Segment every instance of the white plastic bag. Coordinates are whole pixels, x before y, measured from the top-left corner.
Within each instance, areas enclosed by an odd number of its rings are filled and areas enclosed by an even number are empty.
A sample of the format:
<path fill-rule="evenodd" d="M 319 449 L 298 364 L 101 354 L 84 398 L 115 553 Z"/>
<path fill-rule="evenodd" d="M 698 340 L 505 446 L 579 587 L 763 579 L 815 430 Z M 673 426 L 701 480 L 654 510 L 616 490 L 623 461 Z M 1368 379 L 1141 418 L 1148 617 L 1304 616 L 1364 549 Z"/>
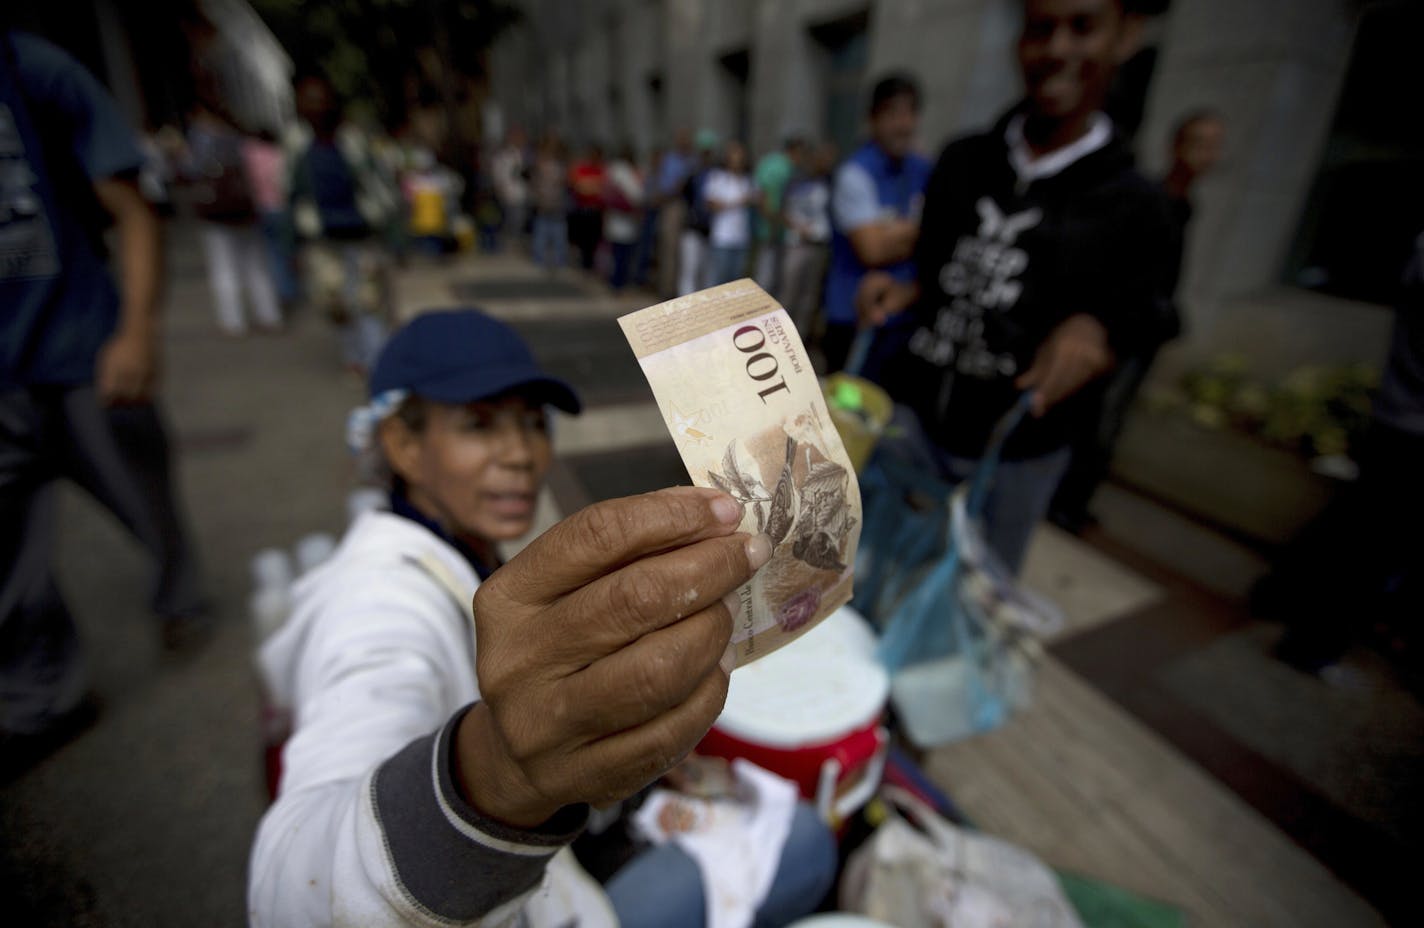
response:
<path fill-rule="evenodd" d="M 850 858 L 842 878 L 840 908 L 904 928 L 1083 928 L 1052 871 L 1031 854 L 1011 844 L 952 825 L 910 792 L 887 785 L 880 794 L 890 816 Z"/>

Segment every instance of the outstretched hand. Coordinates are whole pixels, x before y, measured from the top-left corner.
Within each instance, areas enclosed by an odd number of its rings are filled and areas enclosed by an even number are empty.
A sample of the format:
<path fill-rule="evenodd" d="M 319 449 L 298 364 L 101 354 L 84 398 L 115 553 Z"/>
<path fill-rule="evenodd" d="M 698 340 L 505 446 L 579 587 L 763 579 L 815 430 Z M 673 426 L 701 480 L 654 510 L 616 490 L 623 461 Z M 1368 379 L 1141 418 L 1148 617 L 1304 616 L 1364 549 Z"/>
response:
<path fill-rule="evenodd" d="M 577 802 L 605 804 L 627 797 L 672 768 L 701 739 L 723 709 L 731 666 L 732 611 L 722 599 L 748 581 L 771 556 L 770 539 L 736 532 L 743 507 L 726 494 L 703 488 L 677 488 L 592 505 L 553 527 L 483 583 L 475 596 L 477 670 L 483 699 L 463 719 L 456 739 L 461 781 L 471 802 L 485 814 L 515 826 L 531 827 L 549 819 L 560 807 Z"/>

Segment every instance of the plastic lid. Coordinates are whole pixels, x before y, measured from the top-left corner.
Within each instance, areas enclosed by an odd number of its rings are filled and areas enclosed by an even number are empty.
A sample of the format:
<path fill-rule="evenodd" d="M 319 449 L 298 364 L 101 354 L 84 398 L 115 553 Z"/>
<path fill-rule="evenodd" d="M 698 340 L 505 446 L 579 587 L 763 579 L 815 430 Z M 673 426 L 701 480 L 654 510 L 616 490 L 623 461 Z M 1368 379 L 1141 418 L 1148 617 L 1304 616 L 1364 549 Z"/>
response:
<path fill-rule="evenodd" d="M 812 916 L 794 923 L 787 928 L 894 928 L 890 925 L 858 914 L 846 913 L 825 913 Z"/>
<path fill-rule="evenodd" d="M 739 739 L 771 747 L 793 748 L 833 741 L 874 721 L 882 713 L 889 694 L 889 677 L 875 658 L 876 636 L 864 618 L 849 607 L 842 607 L 797 641 L 733 673 L 724 710 L 715 725 L 720 731 Z"/>

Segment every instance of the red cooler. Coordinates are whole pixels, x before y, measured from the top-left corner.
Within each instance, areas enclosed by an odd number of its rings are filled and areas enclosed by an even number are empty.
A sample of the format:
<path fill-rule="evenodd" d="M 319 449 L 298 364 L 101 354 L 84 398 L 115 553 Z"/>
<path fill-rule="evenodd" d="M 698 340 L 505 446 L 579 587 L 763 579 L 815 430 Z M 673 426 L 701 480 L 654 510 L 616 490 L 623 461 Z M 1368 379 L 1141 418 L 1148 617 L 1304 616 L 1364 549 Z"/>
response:
<path fill-rule="evenodd" d="M 733 672 L 724 711 L 697 749 L 698 753 L 730 759 L 741 757 L 797 783 L 804 798 L 814 802 L 825 820 L 835 825 L 866 803 L 879 785 L 889 740 L 882 724 L 889 691 L 889 677 L 875 658 L 876 638 L 868 623 L 850 607 L 842 607 L 801 638 L 773 654 Z"/>

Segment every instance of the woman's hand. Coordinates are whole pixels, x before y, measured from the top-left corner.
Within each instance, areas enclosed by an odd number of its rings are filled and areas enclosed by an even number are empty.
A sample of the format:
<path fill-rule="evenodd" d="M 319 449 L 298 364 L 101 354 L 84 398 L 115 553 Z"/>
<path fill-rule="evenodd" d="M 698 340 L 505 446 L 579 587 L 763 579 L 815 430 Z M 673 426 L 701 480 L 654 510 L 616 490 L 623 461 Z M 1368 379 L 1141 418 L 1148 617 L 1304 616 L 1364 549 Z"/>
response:
<path fill-rule="evenodd" d="M 483 699 L 463 718 L 457 738 L 460 778 L 470 801 L 485 814 L 514 826 L 533 827 L 570 803 L 606 804 L 627 797 L 671 768 L 701 739 L 723 708 L 730 670 L 727 658 L 733 614 L 722 598 L 742 585 L 771 557 L 769 538 L 736 533 L 743 507 L 726 494 L 702 488 L 679 488 L 595 504 L 557 524 L 482 584 L 475 598 L 478 677 Z"/>

